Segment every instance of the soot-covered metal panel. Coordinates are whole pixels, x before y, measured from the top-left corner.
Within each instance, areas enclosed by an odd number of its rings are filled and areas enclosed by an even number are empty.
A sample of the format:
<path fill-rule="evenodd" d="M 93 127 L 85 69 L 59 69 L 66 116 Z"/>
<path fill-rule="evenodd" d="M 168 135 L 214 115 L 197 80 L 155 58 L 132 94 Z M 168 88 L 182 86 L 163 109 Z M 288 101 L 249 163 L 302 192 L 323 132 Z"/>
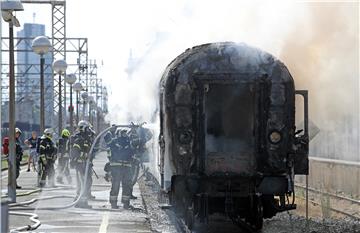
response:
<path fill-rule="evenodd" d="M 169 175 L 180 174 L 187 174 L 201 170 L 204 157 L 201 155 L 206 153 L 204 138 L 204 128 L 203 122 L 206 118 L 204 110 L 204 102 L 203 98 L 204 86 L 206 82 L 225 84 L 253 83 L 258 98 L 261 94 L 261 100 L 255 107 L 256 121 L 254 125 L 255 148 L 256 158 L 245 166 L 243 170 L 246 173 L 251 170 L 252 166 L 256 167 L 258 172 L 279 172 L 285 168 L 286 157 L 292 142 L 294 119 L 294 108 L 289 108 L 295 102 L 293 80 L 285 65 L 271 55 L 258 49 L 246 45 L 229 42 L 206 44 L 189 49 L 172 61 L 163 74 L 160 84 L 161 96 L 161 112 L 163 120 L 161 124 L 165 148 L 162 158 L 170 162 L 167 166 Z M 219 161 L 229 160 L 229 162 L 251 160 L 251 153 L 244 153 L 234 159 L 231 155 L 225 158 L 218 157 L 217 161 L 208 161 L 216 170 L 221 166 Z M 275 145 L 263 139 L 274 129 L 283 133 L 282 143 Z"/>

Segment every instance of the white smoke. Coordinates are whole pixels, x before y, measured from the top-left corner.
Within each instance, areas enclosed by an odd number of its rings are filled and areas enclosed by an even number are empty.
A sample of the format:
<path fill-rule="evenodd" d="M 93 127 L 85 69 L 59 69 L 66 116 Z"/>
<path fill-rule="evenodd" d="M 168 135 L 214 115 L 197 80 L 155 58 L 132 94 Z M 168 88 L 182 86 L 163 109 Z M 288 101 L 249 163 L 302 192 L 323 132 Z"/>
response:
<path fill-rule="evenodd" d="M 158 102 L 158 85 L 162 72 L 170 62 L 187 48 L 204 43 L 223 41 L 245 42 L 250 45 L 258 47 L 275 55 L 287 65 L 294 78 L 297 89 L 308 89 L 310 93 L 310 118 L 320 128 L 321 132 L 314 140 L 311 147 L 311 155 L 358 160 L 358 112 L 359 106 L 358 61 L 358 3 L 305 3 L 286 1 L 256 2 L 227 0 L 229 1 L 179 1 L 175 3 L 167 1 L 153 1 L 150 13 L 155 18 L 144 17 L 143 37 L 128 46 L 133 49 L 134 57 L 141 60 L 130 80 L 125 73 L 119 78 L 121 85 L 112 86 L 109 119 L 114 122 L 126 122 L 130 120 L 145 121 L 152 121 Z M 142 29 L 136 28 L 135 33 Z"/>

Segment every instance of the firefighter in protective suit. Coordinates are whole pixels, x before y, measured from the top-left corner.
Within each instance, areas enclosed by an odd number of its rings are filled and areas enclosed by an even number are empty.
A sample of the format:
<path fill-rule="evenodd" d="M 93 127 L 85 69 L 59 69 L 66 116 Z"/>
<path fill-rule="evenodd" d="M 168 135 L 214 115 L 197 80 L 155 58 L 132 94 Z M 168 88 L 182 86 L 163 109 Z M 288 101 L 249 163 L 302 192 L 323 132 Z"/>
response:
<path fill-rule="evenodd" d="M 133 151 L 132 175 L 131 198 L 132 199 L 137 199 L 137 197 L 133 195 L 133 187 L 137 181 L 138 179 L 139 172 L 141 163 L 147 160 L 149 158 L 145 158 L 146 153 L 144 152 L 147 152 L 145 144 L 152 138 L 152 134 L 149 129 L 142 127 L 144 123 L 139 126 L 133 127 L 136 126 L 132 123 L 133 126 L 129 132 L 129 138 L 131 147 Z"/>
<path fill-rule="evenodd" d="M 38 180 L 38 186 L 40 187 L 44 187 L 46 183 L 46 176 L 48 179 L 48 185 L 52 187 L 56 184 L 54 182 L 55 170 L 54 166 L 56 159 L 56 157 L 57 149 L 52 140 L 53 133 L 52 129 L 48 128 L 44 130 L 44 134 L 43 135 L 40 139 L 39 152 L 40 155 L 38 163 L 39 163 Z"/>
<path fill-rule="evenodd" d="M 71 139 L 72 143 L 71 150 L 71 158 L 70 166 L 76 169 L 77 179 L 77 196 L 75 199 L 81 194 L 82 189 L 85 189 L 84 192 L 79 201 L 75 206 L 79 208 L 92 208 L 88 203 L 88 199 L 91 195 L 92 171 L 92 158 L 88 158 L 91 147 L 92 142 L 94 133 L 91 129 L 89 123 L 85 121 L 80 121 L 78 124 L 78 131 Z M 88 159 L 89 161 L 88 169 L 86 172 L 86 165 Z M 87 172 L 87 180 L 85 185 L 85 176 Z"/>
<path fill-rule="evenodd" d="M 57 143 L 58 151 L 58 168 L 57 166 L 58 171 L 57 182 L 63 184 L 63 179 L 64 175 L 70 185 L 72 182 L 69 169 L 69 140 L 70 134 L 69 130 L 65 129 L 63 129 L 61 133 L 61 139 L 60 137 Z"/>
<path fill-rule="evenodd" d="M 133 154 L 127 134 L 127 130 L 121 130 L 119 129 L 114 138 L 113 138 L 111 133 L 106 134 L 104 138 L 107 145 L 111 152 L 109 157 L 110 165 L 109 167 L 111 175 L 111 187 L 110 196 L 109 200 L 112 208 L 117 209 L 119 208 L 117 204 L 118 196 L 121 182 L 122 186 L 122 196 L 121 201 L 123 204 L 124 209 L 130 209 L 131 181 L 131 176 L 132 158 Z"/>

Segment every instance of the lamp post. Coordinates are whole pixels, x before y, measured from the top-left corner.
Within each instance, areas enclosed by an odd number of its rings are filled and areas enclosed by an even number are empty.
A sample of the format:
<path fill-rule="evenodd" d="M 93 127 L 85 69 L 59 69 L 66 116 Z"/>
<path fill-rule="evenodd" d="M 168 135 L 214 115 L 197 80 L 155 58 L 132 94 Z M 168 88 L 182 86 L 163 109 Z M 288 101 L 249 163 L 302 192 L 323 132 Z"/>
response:
<path fill-rule="evenodd" d="M 75 83 L 73 86 L 73 87 L 76 92 L 76 123 L 80 122 L 79 121 L 79 94 L 81 90 L 82 92 L 83 88 L 82 84 L 78 82 L 79 83 Z"/>
<path fill-rule="evenodd" d="M 68 74 L 65 78 L 66 84 L 67 82 L 70 86 L 70 105 L 69 109 L 70 115 L 70 131 L 73 132 L 73 111 L 74 111 L 72 98 L 73 86 L 74 82 L 75 84 L 76 79 L 76 75 L 74 74 Z"/>
<path fill-rule="evenodd" d="M 9 23 L 9 147 L 8 178 L 8 195 L 11 202 L 16 202 L 16 166 L 15 133 L 15 85 L 14 62 L 14 48 L 13 27 L 15 26 L 19 28 L 20 24 L 16 17 L 13 15 L 13 11 L 23 11 L 23 7 L 20 1 L 2 1 L 1 6 L 2 16 L 5 22 Z"/>
<path fill-rule="evenodd" d="M 92 125 L 93 125 L 92 110 L 93 110 L 92 108 L 95 102 L 94 103 L 94 98 L 93 96 L 89 96 L 88 99 L 89 115 L 89 121 L 91 124 Z"/>
<path fill-rule="evenodd" d="M 88 94 L 87 92 L 83 92 L 81 95 L 81 97 L 83 101 L 83 111 L 82 116 L 83 114 L 83 120 L 87 119 L 86 118 L 86 104 L 88 100 L 89 95 Z"/>
<path fill-rule="evenodd" d="M 59 98 L 58 102 L 59 107 L 58 114 L 58 125 L 59 135 L 61 135 L 62 127 L 62 88 L 61 79 L 61 75 L 65 73 L 67 68 L 67 64 L 65 60 L 59 59 L 61 60 L 55 60 L 52 65 L 53 69 L 59 76 L 58 84 L 59 88 Z"/>
<path fill-rule="evenodd" d="M 44 91 L 45 93 L 44 86 L 44 68 L 45 60 L 44 55 L 50 50 L 51 46 L 51 44 L 49 40 L 46 36 L 37 36 L 32 42 L 32 48 L 35 53 L 39 55 L 40 55 L 40 132 L 43 132 L 45 127 L 45 110 Z"/>

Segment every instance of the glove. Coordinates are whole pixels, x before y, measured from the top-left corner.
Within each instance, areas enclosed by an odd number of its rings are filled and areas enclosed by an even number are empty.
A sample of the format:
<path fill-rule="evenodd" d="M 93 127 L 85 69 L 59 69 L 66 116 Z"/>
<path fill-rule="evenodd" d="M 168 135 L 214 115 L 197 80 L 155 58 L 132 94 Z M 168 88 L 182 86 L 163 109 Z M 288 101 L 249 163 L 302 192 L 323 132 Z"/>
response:
<path fill-rule="evenodd" d="M 107 162 L 104 167 L 104 171 L 107 173 L 111 172 L 110 171 L 110 162 Z"/>
<path fill-rule="evenodd" d="M 84 153 L 79 157 L 80 159 L 85 161 L 86 159 L 86 157 Z"/>
<path fill-rule="evenodd" d="M 110 173 L 108 171 L 105 175 L 105 177 L 104 177 L 107 182 L 111 182 L 111 178 L 112 178 Z"/>

